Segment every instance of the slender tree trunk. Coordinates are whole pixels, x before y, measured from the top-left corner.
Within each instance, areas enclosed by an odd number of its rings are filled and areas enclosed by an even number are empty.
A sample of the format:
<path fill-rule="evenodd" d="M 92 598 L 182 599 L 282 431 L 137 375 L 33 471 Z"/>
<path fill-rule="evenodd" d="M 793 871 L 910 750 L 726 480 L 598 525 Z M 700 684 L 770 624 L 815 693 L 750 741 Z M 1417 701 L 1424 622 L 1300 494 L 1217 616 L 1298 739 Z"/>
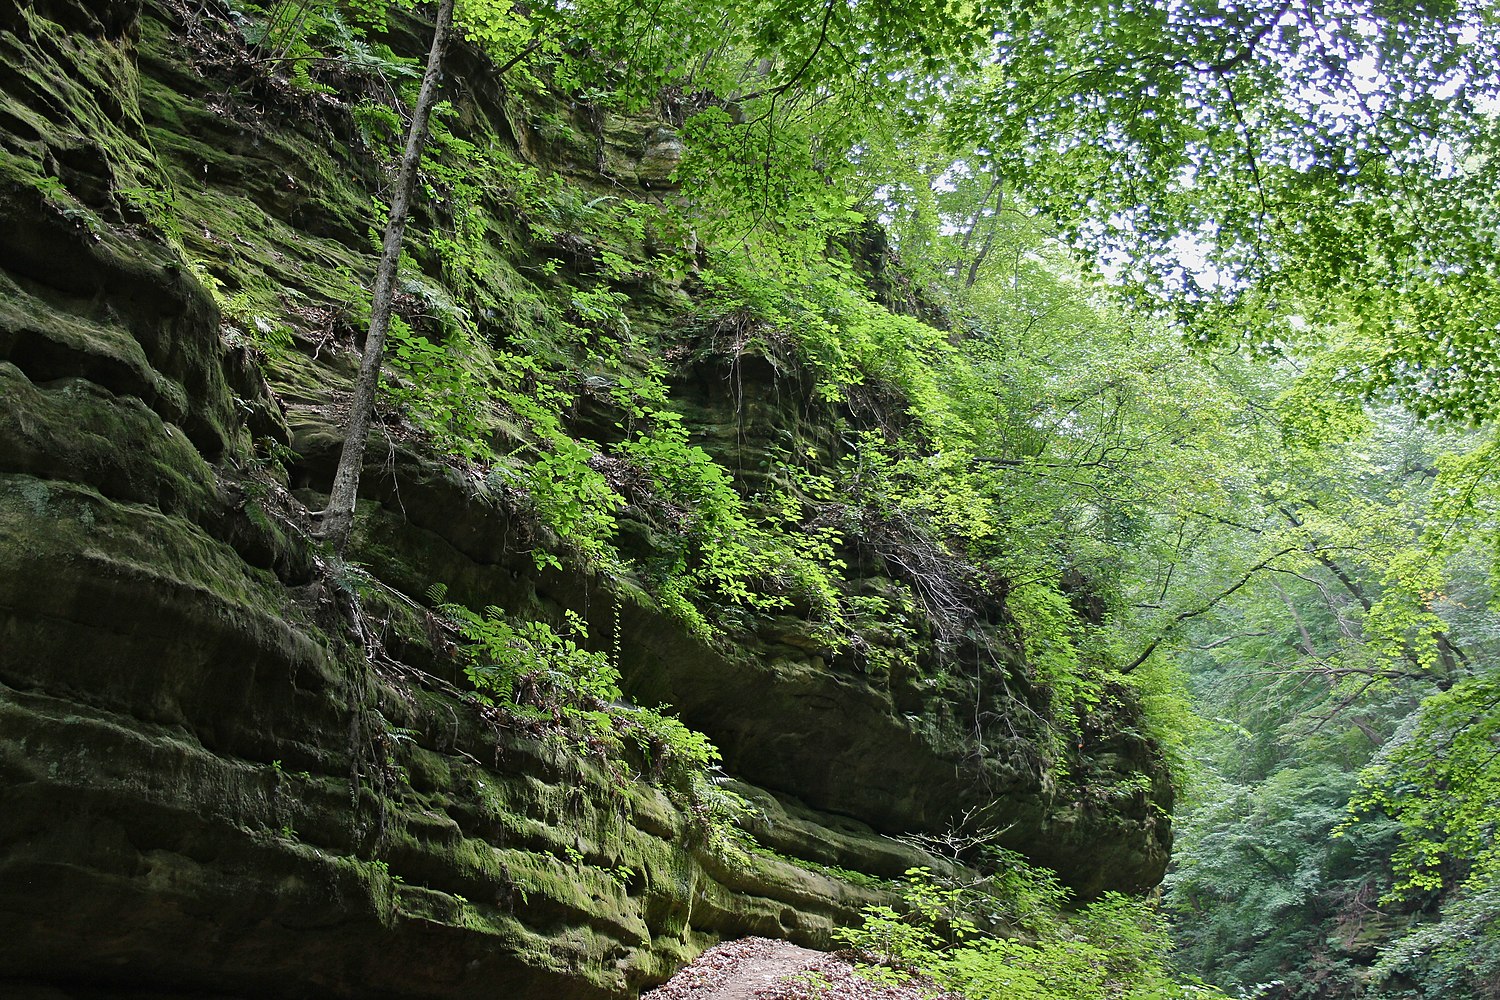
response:
<path fill-rule="evenodd" d="M 1001 180 L 997 177 L 984 201 L 987 203 L 991 194 L 995 195 L 995 214 L 990 218 L 983 245 L 971 262 L 965 280 L 965 289 L 972 288 L 976 283 L 981 268 L 991 252 L 996 237 L 1006 193 L 1001 185 Z M 962 247 L 967 248 L 980 219 L 976 218 L 974 226 L 965 237 Z"/>
<path fill-rule="evenodd" d="M 349 415 L 346 436 L 327 507 L 323 514 L 319 533 L 342 555 L 352 529 L 355 504 L 391 314 L 394 291 L 405 227 L 423 152 L 427 142 L 431 110 L 435 103 L 453 17 L 454 0 L 440 0 L 430 53 L 395 184 L 372 296 L 370 324 Z"/>

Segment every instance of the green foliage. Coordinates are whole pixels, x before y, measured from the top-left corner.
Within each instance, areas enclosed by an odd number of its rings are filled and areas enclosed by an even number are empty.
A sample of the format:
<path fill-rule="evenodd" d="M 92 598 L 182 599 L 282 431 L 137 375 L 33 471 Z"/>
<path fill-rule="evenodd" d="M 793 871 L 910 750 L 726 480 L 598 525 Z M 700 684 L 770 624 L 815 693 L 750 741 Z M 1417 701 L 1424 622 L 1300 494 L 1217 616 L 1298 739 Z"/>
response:
<path fill-rule="evenodd" d="M 586 649 L 587 627 L 580 615 L 565 612 L 566 630 L 560 634 L 545 622 L 513 618 L 494 606 L 480 616 L 463 605 L 441 604 L 439 610 L 453 622 L 467 643 L 461 652 L 465 674 L 482 703 L 500 708 L 522 720 L 562 726 L 565 733 L 577 729 L 606 749 L 619 753 L 625 740 L 634 745 L 648 764 L 650 775 L 687 794 L 694 809 L 711 825 L 723 822 L 736 809 L 726 794 L 714 789 L 708 775 L 721 759 L 718 749 L 703 735 L 687 727 L 664 707 L 645 709 L 623 702 L 618 667 L 605 652 Z"/>
<path fill-rule="evenodd" d="M 1377 810 L 1400 823 L 1401 842 L 1392 860 L 1397 877 L 1391 898 L 1439 890 L 1447 880 L 1458 878 L 1469 893 L 1482 893 L 1500 883 L 1500 838 L 1496 837 L 1500 816 L 1500 700 L 1500 678 L 1489 674 L 1465 679 L 1448 690 L 1428 696 L 1406 726 L 1381 751 L 1361 775 L 1359 792 L 1351 801 L 1352 818 L 1340 828 L 1345 833 L 1363 816 Z"/>
<path fill-rule="evenodd" d="M 1189 629 L 1197 701 L 1221 720 L 1196 738 L 1196 751 L 1213 765 L 1193 806 L 1178 822 L 1176 856 L 1168 888 L 1186 962 L 1222 985 L 1249 988 L 1264 982 L 1273 997 L 1437 996 L 1481 982 L 1453 977 L 1460 964 L 1486 969 L 1484 948 L 1460 959 L 1487 910 L 1463 902 L 1484 897 L 1486 856 L 1495 800 L 1482 764 L 1493 749 L 1482 736 L 1494 639 L 1483 545 L 1482 482 L 1462 456 L 1487 438 L 1422 426 L 1390 410 L 1370 412 L 1364 430 L 1323 443 L 1300 433 L 1281 439 L 1275 472 L 1261 475 L 1262 513 L 1244 507 L 1233 520 L 1296 544 L 1270 577 L 1256 580 Z M 1449 759 L 1473 723 L 1477 741 Z M 1461 480 L 1445 482 L 1442 470 L 1461 468 Z"/>
<path fill-rule="evenodd" d="M 560 435 L 550 442 L 551 450 L 542 453 L 530 467 L 526 487 L 542 521 L 575 547 L 586 560 L 599 560 L 609 553 L 608 541 L 616 526 L 614 514 L 624 502 L 592 464 L 597 452 L 591 442 L 582 442 Z M 538 549 L 535 554 L 538 565 L 559 565 L 555 556 Z"/>
<path fill-rule="evenodd" d="M 870 905 L 863 912 L 864 921 L 859 928 L 836 928 L 833 935 L 836 939 L 865 954 L 878 965 L 886 967 L 898 974 L 932 969 L 941 963 L 943 954 L 953 945 L 976 933 L 973 923 L 960 915 L 959 906 L 964 894 L 962 888 L 941 886 L 927 867 L 908 868 L 903 892 L 904 913 L 886 905 Z M 946 933 L 938 932 L 941 925 Z"/>
<path fill-rule="evenodd" d="M 323 0 L 272 0 L 263 4 L 236 4 L 236 24 L 263 72 L 283 78 L 300 91 L 316 94 L 337 94 L 333 87 L 313 77 L 324 63 L 336 62 L 345 73 L 391 82 L 420 76 L 413 60 L 397 56 L 386 44 L 370 41 L 366 34 L 378 35 L 386 31 L 387 12 L 394 7 L 410 7 L 409 3 L 361 0 L 342 6 Z"/>
<path fill-rule="evenodd" d="M 382 384 L 388 398 L 406 412 L 419 429 L 427 433 L 442 452 L 473 462 L 488 461 L 494 456 L 488 444 L 492 426 L 487 418 L 490 407 L 480 375 L 484 365 L 466 334 L 461 330 L 450 336 L 446 343 L 435 343 L 415 333 L 400 316 L 392 316 L 389 333 L 389 370 L 398 374 L 396 379 L 386 378 Z"/>
<path fill-rule="evenodd" d="M 657 426 L 650 431 L 642 430 L 615 446 L 615 452 L 648 475 L 653 490 L 673 505 L 687 530 L 705 539 L 728 537 L 750 530 L 748 514 L 731 478 L 701 447 L 689 443 L 688 433 L 674 414 L 657 411 L 651 414 Z M 650 411 L 637 410 L 642 416 Z"/>
<path fill-rule="evenodd" d="M 598 709 L 599 703 L 620 699 L 619 674 L 604 653 L 589 651 L 579 644 L 588 636 L 584 621 L 576 614 L 568 612 L 568 632 L 560 635 L 544 622 L 532 620 L 512 621 L 500 608 L 490 607 L 482 617 L 461 605 L 445 604 L 440 609 L 455 622 L 461 634 L 472 644 L 464 650 L 465 673 L 482 699 L 494 704 L 541 713 L 544 719 L 556 711 L 575 717 Z"/>
<path fill-rule="evenodd" d="M 399 114 L 390 106 L 366 98 L 351 108 L 351 117 L 366 146 L 389 158 L 393 158 L 400 148 L 399 144 L 402 138 L 402 123 Z"/>
<path fill-rule="evenodd" d="M 899 981 L 915 973 L 973 1000 L 1116 1000 L 1160 1000 L 1223 996 L 1219 991 L 1176 977 L 1166 961 L 1172 944 L 1164 920 L 1147 901 L 1110 893 L 1066 916 L 1056 908 L 1062 901 L 1050 872 L 1017 867 L 1018 878 L 1041 876 L 1038 885 L 1014 884 L 1017 893 L 1047 908 L 1031 925 L 1042 930 L 1033 940 L 1009 939 L 983 934 L 962 915 L 963 889 L 941 886 L 928 869 L 909 869 L 904 912 L 888 906 L 867 906 L 861 928 L 835 930 L 835 937 L 861 952 L 876 965 L 861 965 L 861 973 L 876 982 Z"/>
<path fill-rule="evenodd" d="M 1437 919 L 1414 923 L 1393 937 L 1369 972 L 1375 982 L 1393 984 L 1417 982 L 1426 996 L 1485 996 L 1500 978 L 1500 889 L 1491 881 L 1474 881 L 1445 897 Z M 1401 996 L 1398 986 L 1389 995 Z"/>
<path fill-rule="evenodd" d="M 1228 986 L 1248 987 L 1273 980 L 1282 980 L 1282 996 L 1346 995 L 1359 975 L 1334 943 L 1340 932 L 1369 917 L 1383 853 L 1391 848 L 1391 828 L 1370 827 L 1356 839 L 1341 843 L 1329 838 L 1343 816 L 1342 804 L 1352 786 L 1352 776 L 1320 764 L 1286 768 L 1253 787 L 1219 785 L 1206 794 L 1181 833 L 1169 882 L 1169 904 L 1179 920 L 1178 939 L 1191 966 L 1205 976 Z"/>
<path fill-rule="evenodd" d="M 1099 703 L 1102 693 L 1099 679 L 1080 654 L 1074 643 L 1073 630 L 1078 626 L 1076 616 L 1064 597 L 1051 587 L 1033 585 L 1013 590 L 1008 596 L 1006 607 L 1015 624 L 1018 639 L 1026 650 L 1028 662 L 1057 703 L 1063 725 L 1076 725 L 1077 716 L 1088 712 Z"/>
<path fill-rule="evenodd" d="M 640 729 L 631 734 L 659 774 L 674 775 L 680 780 L 684 775 L 703 775 L 718 765 L 721 759 L 719 751 L 703 734 L 691 729 L 669 713 L 666 706 L 659 706 L 653 710 L 640 710 L 635 717 Z"/>
<path fill-rule="evenodd" d="M 127 186 L 116 189 L 116 195 L 134 210 L 170 244 L 180 249 L 182 245 L 182 220 L 175 193 L 170 187 Z"/>
<path fill-rule="evenodd" d="M 871 300 L 848 263 L 823 257 L 760 262 L 752 255 L 716 255 L 714 269 L 699 274 L 703 293 L 697 302 L 705 326 L 752 323 L 756 334 L 736 349 L 757 348 L 774 356 L 780 344 L 796 344 L 798 361 L 816 378 L 815 392 L 826 400 L 842 400 L 858 384 L 887 389 L 901 395 L 908 413 L 932 433 L 942 430 L 948 399 L 939 387 L 943 363 L 953 351 L 941 332 L 911 316 L 899 314 Z"/>
<path fill-rule="evenodd" d="M 1179 801 L 1191 801 L 1198 793 L 1204 768 L 1198 752 L 1212 726 L 1195 709 L 1188 684 L 1181 668 L 1158 662 L 1149 662 L 1128 675 L 1127 684 L 1133 692 L 1141 710 L 1144 733 L 1161 752 L 1172 777 L 1174 791 Z"/>
<path fill-rule="evenodd" d="M 629 335 L 629 321 L 622 307 L 628 300 L 627 296 L 623 293 L 602 286 L 591 289 L 578 289 L 571 295 L 570 309 L 585 329 Z"/>
<path fill-rule="evenodd" d="M 1052 931 L 1070 893 L 1052 871 L 1030 865 L 1020 853 L 988 845 L 983 852 L 983 864 L 988 873 L 984 895 L 968 902 L 991 909 L 998 905 L 994 915 L 1005 922 L 1041 933 Z"/>

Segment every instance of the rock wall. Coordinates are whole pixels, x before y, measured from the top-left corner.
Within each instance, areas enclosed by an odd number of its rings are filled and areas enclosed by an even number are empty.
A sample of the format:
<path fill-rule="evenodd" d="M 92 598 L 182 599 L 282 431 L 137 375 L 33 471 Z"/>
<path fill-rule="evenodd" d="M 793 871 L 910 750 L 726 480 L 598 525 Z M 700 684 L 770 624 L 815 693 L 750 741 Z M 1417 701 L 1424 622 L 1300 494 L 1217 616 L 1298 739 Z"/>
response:
<path fill-rule="evenodd" d="M 0 0 L 0 993 L 45 996 L 624 996 L 661 980 L 715 939 L 753 933 L 827 946 L 831 928 L 888 893 L 872 880 L 840 878 L 827 865 L 887 878 L 932 859 L 888 835 L 943 828 L 966 804 L 993 803 L 1013 845 L 1086 891 L 1154 885 L 1164 868 L 1171 792 L 1153 748 L 1101 718 L 1065 780 L 1041 767 L 1024 722 L 984 754 L 966 736 L 952 693 L 933 689 L 920 671 L 878 680 L 840 663 L 789 620 L 763 623 L 726 645 L 701 642 L 641 594 L 605 585 L 574 565 L 541 573 L 516 545 L 513 513 L 475 500 L 472 483 L 396 430 L 371 452 L 355 551 L 367 577 L 344 580 L 306 537 L 307 512 L 327 485 L 355 354 L 319 323 L 343 277 L 368 275 L 367 209 L 379 167 L 328 126 L 339 118 L 270 94 L 241 94 L 232 71 L 189 49 L 190 10 L 166 5 L 49 0 L 21 6 Z M 726 844 L 677 791 L 478 709 L 430 628 L 420 596 L 437 580 L 458 600 L 551 616 L 577 608 L 605 635 L 618 625 L 626 686 L 641 704 L 668 703 L 717 742 L 754 811 L 742 821 L 750 840 Z M 742 427 L 817 436 L 822 416 L 775 379 L 741 369 L 738 400 L 716 388 L 730 373 L 715 359 L 678 377 L 709 448 L 745 447 Z M 505 98 L 476 88 L 462 114 L 488 117 L 524 154 L 581 177 L 602 168 L 639 185 L 660 184 L 671 135 L 617 120 L 599 124 L 597 147 L 549 147 L 510 118 Z M 256 282 L 276 289 L 300 316 L 291 348 L 267 362 L 215 302 Z M 999 713 L 1039 698 L 1002 679 L 970 696 Z M 362 587 L 365 634 L 349 631 L 349 595 Z M 1151 787 L 1097 795 L 1142 772 Z M 173 192 L 171 234 L 153 193 Z M 294 451 L 282 475 L 268 453 Z"/>

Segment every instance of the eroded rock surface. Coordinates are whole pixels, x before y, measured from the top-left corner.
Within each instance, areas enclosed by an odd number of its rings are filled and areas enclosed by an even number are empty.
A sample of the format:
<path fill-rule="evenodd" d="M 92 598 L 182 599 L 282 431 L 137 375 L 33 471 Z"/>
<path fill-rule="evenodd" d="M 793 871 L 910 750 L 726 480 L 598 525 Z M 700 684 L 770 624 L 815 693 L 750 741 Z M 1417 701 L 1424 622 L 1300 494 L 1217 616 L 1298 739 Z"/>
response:
<path fill-rule="evenodd" d="M 981 750 L 955 707 L 960 696 L 996 718 L 1041 696 L 1000 683 L 955 694 L 927 683 L 921 661 L 881 678 L 841 663 L 790 616 L 711 647 L 640 595 L 623 597 L 574 567 L 538 573 L 505 510 L 478 502 L 461 475 L 404 438 L 372 449 L 355 552 L 386 593 L 378 655 L 348 633 L 345 588 L 308 540 L 306 513 L 326 487 L 354 362 L 353 343 L 319 340 L 318 311 L 337 298 L 336 276 L 367 274 L 366 213 L 379 168 L 318 116 L 240 102 L 184 49 L 185 8 L 55 0 L 22 8 L 0 4 L 0 739 L 0 993 L 55 997 L 147 989 L 152 996 L 575 997 L 628 995 L 665 977 L 716 939 L 753 933 L 823 947 L 832 928 L 887 892 L 819 869 L 826 865 L 888 878 L 929 857 L 888 835 L 942 829 L 969 804 L 994 802 L 1007 842 L 1087 891 L 1154 885 L 1164 867 L 1171 793 L 1154 749 L 1100 718 L 1066 783 L 1044 768 L 1023 721 L 1011 720 Z M 425 631 L 421 595 L 438 580 L 461 602 L 549 614 L 577 608 L 605 635 L 618 619 L 625 683 L 642 704 L 667 703 L 716 741 L 755 811 L 743 824 L 765 850 L 725 849 L 673 791 L 486 717 L 463 693 L 457 667 Z M 821 418 L 769 371 L 725 395 L 714 358 L 682 370 L 680 390 L 712 451 L 761 446 L 783 434 L 816 440 Z M 497 95 L 476 87 L 462 115 L 490 116 L 523 154 L 579 176 L 619 160 L 660 183 L 678 153 L 671 132 L 600 127 L 598 145 L 554 146 L 511 122 Z M 253 276 L 309 318 L 288 350 L 266 364 L 215 303 L 210 284 L 233 296 Z M 180 229 L 166 239 L 151 193 L 168 191 Z M 266 472 L 276 449 L 294 449 L 285 480 Z M 873 559 L 864 586 L 888 586 L 888 570 Z M 223 269 L 192 270 L 178 246 Z M 1147 776 L 1125 793 L 1108 792 L 1133 773 Z M 659 322 L 674 292 L 654 289 Z"/>

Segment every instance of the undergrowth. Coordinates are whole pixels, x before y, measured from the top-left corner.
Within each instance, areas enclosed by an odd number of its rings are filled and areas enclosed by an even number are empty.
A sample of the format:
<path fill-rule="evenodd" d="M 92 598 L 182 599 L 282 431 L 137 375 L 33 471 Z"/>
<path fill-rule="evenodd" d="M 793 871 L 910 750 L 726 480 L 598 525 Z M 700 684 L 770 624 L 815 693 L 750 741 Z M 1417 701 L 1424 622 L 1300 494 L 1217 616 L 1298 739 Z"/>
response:
<path fill-rule="evenodd" d="M 739 797 L 717 786 L 714 776 L 721 755 L 712 742 L 661 707 L 641 707 L 628 702 L 621 693 L 619 669 L 609 652 L 586 649 L 587 625 L 580 616 L 568 610 L 561 633 L 543 621 L 514 618 L 495 606 L 480 614 L 459 604 L 443 603 L 438 608 L 465 640 L 459 651 L 464 671 L 480 703 L 499 710 L 514 723 L 568 743 L 581 753 L 627 769 L 615 772 L 625 781 L 630 761 L 642 765 L 641 777 L 659 784 L 685 807 L 711 841 L 723 837 L 733 817 L 745 806 Z"/>
<path fill-rule="evenodd" d="M 1066 894 L 1050 871 L 1030 866 L 1014 855 L 1002 859 L 1004 867 L 983 894 L 972 888 L 946 883 L 927 868 L 908 869 L 902 906 L 866 906 L 860 927 L 836 929 L 835 937 L 856 952 L 860 974 L 877 985 L 927 982 L 972 1000 L 1181 1000 L 1224 996 L 1217 990 L 1176 974 L 1169 962 L 1171 943 L 1166 924 L 1153 902 L 1112 892 L 1075 909 L 1064 909 Z M 982 930 L 976 920 L 998 914 L 1015 930 L 1005 934 Z"/>

